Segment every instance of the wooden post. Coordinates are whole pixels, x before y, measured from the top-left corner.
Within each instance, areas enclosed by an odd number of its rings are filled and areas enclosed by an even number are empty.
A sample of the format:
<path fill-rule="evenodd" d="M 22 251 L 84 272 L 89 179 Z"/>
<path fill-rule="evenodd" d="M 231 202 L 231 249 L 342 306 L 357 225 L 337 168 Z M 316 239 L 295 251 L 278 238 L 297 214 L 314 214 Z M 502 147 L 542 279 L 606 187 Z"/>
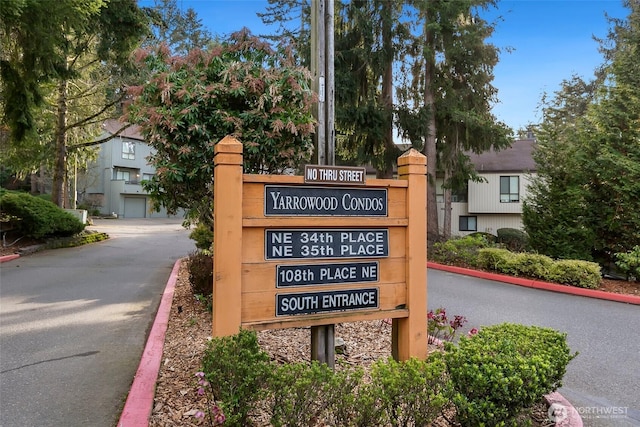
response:
<path fill-rule="evenodd" d="M 214 154 L 214 248 L 213 267 L 214 271 L 213 288 L 213 316 L 212 335 L 216 337 L 233 335 L 239 332 L 241 324 L 242 222 L 243 162 L 242 153 L 243 145 L 233 137 L 227 136 L 216 144 Z"/>
<path fill-rule="evenodd" d="M 392 354 L 398 360 L 405 360 L 413 357 L 421 359 L 426 359 L 428 352 L 427 311 L 427 277 L 426 273 L 427 251 L 426 233 L 427 227 L 427 204 L 426 200 L 427 178 L 426 157 L 413 148 L 398 158 L 398 174 L 400 179 L 409 180 L 407 198 L 408 225 L 406 229 L 406 270 L 407 292 L 407 308 L 410 314 L 408 318 L 393 319 L 392 330 L 393 345 Z"/>

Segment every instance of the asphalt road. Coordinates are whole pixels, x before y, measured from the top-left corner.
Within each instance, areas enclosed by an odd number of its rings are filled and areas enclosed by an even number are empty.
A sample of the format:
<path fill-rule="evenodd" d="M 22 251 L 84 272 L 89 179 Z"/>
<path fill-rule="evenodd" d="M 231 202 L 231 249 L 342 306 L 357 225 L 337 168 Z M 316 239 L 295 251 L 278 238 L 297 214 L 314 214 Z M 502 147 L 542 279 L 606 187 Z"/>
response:
<path fill-rule="evenodd" d="M 111 238 L 106 241 L 80 247 L 39 252 L 1 265 L 0 286 L 0 427 L 44 426 L 115 426 L 139 362 L 149 329 L 153 321 L 163 291 L 175 261 L 196 249 L 179 219 L 99 220 L 92 228 L 107 232 Z"/>
<path fill-rule="evenodd" d="M 567 333 L 567 341 L 572 351 L 580 354 L 569 363 L 560 393 L 571 402 L 581 415 L 585 426 L 590 427 L 640 426 L 640 306 L 532 289 L 429 269 L 428 274 L 428 305 L 430 309 L 446 307 L 448 315 L 460 314 L 467 317 L 468 322 L 464 329 L 508 322 L 548 327 Z"/>

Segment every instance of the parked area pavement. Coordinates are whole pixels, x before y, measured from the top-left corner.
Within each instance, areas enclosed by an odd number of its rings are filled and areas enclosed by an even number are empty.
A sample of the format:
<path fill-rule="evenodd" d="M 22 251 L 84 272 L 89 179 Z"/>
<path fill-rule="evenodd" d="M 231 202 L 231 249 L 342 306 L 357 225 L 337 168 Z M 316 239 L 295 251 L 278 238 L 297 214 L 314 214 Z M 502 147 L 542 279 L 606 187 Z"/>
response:
<path fill-rule="evenodd" d="M 195 249 L 194 243 L 188 237 L 189 231 L 181 227 L 182 219 L 116 219 L 110 220 L 96 220 L 91 228 L 109 234 L 109 240 L 79 247 L 43 251 L 0 264 L 0 426 L 5 427 L 42 426 L 113 426 L 117 423 L 142 355 L 148 332 L 154 321 L 158 305 L 175 262 Z"/>

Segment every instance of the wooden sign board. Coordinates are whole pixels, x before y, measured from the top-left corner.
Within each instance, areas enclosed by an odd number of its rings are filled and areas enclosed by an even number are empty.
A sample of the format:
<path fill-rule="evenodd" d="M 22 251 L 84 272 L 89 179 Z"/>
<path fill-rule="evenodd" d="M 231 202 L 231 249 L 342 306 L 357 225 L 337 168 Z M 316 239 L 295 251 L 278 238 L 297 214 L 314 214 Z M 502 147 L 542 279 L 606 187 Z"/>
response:
<path fill-rule="evenodd" d="M 394 353 L 400 359 L 427 356 L 426 288 L 426 158 L 417 152 L 399 158 L 401 180 L 368 180 L 365 187 L 352 187 L 354 180 L 341 187 L 323 187 L 309 184 L 307 173 L 303 176 L 242 175 L 242 144 L 228 137 L 216 145 L 214 192 L 214 257 L 213 336 L 233 335 L 241 328 L 263 329 L 321 325 L 363 320 L 394 319 Z M 345 179 L 355 179 L 359 176 L 352 169 L 348 172 Z M 330 168 L 339 177 L 342 168 Z"/>

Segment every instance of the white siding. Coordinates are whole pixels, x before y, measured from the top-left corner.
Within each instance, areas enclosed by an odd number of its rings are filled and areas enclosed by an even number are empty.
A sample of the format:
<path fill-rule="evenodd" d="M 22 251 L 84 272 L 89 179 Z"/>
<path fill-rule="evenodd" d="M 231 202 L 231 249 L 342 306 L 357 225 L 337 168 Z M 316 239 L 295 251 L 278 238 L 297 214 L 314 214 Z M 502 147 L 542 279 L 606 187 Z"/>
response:
<path fill-rule="evenodd" d="M 481 176 L 486 179 L 486 182 L 469 182 L 469 189 L 468 193 L 469 203 L 469 212 L 476 214 L 488 213 L 501 214 L 521 214 L 522 210 L 522 201 L 526 195 L 526 191 L 530 181 L 530 175 L 521 173 L 506 172 L 502 173 L 482 174 Z M 519 202 L 505 203 L 500 202 L 500 176 L 519 176 L 519 193 L 520 195 Z"/>

